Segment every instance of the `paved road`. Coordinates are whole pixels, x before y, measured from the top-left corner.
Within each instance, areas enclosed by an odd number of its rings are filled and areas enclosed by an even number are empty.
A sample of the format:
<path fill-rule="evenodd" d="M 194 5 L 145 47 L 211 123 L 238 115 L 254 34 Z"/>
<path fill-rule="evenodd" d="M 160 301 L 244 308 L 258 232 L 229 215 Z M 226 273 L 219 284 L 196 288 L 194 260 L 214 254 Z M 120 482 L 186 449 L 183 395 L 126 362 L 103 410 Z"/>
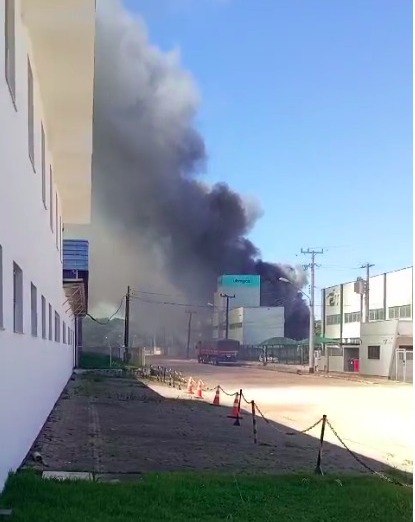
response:
<path fill-rule="evenodd" d="M 323 376 L 299 375 L 241 366 L 218 366 L 202 365 L 194 361 L 148 358 L 147 363 L 168 365 L 197 380 L 202 379 L 206 386 L 211 387 L 219 384 L 228 392 L 235 392 L 241 388 L 248 400 L 255 400 L 265 415 L 271 419 L 295 429 L 301 430 L 307 427 L 324 414 L 326 414 L 339 434 L 351 449 L 364 455 L 403 469 L 412 470 L 413 448 L 413 401 L 412 386 L 379 380 L 376 384 L 339 379 L 331 379 Z M 230 404 L 233 399 L 222 394 L 221 400 L 225 404 Z M 333 434 L 329 433 L 326 438 L 331 442 L 340 444 Z M 213 391 L 205 395 L 207 400 L 213 399 Z"/>

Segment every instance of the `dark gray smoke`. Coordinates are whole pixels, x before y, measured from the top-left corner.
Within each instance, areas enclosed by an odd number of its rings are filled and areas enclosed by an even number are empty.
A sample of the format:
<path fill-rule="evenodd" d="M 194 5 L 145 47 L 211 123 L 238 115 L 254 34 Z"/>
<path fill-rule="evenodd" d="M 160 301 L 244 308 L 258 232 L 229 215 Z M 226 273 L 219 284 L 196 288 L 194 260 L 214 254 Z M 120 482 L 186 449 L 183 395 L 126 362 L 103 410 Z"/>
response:
<path fill-rule="evenodd" d="M 259 214 L 223 183 L 209 187 L 197 177 L 206 167 L 205 143 L 193 124 L 199 99 L 191 77 L 181 66 L 177 53 L 163 53 L 149 43 L 143 23 L 126 12 L 118 0 L 99 0 L 96 43 L 93 181 L 93 230 L 92 253 L 94 263 L 92 296 L 95 301 L 114 302 L 128 283 L 138 288 L 178 294 L 190 302 L 211 300 L 218 274 L 227 273 L 257 273 L 263 276 L 263 305 L 285 305 L 287 321 L 286 335 L 299 338 L 307 335 L 307 307 L 293 286 L 278 281 L 278 277 L 287 277 L 300 287 L 304 284 L 303 274 L 280 265 L 272 265 L 259 261 L 259 251 L 246 237 Z"/>

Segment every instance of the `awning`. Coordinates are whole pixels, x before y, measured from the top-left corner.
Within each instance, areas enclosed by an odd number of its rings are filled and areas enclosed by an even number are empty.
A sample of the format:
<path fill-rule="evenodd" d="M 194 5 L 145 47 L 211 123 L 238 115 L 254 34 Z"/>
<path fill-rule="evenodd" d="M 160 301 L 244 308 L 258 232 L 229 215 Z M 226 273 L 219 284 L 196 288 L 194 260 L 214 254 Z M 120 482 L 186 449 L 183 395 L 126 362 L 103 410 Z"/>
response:
<path fill-rule="evenodd" d="M 63 286 L 66 300 L 63 305 L 68 304 L 67 313 L 70 309 L 74 316 L 85 316 L 87 312 L 87 301 L 85 289 L 85 281 L 82 279 L 68 279 L 63 281 Z"/>
<path fill-rule="evenodd" d="M 281 337 L 274 337 L 260 343 L 259 346 L 276 347 L 298 346 L 303 341 L 297 341 L 289 338 Z"/>
<path fill-rule="evenodd" d="M 315 336 L 314 339 L 314 345 L 331 344 L 339 345 L 339 341 L 338 339 L 323 337 L 325 336 Z M 297 342 L 298 345 L 309 345 L 309 340 L 308 338 L 301 341 Z"/>

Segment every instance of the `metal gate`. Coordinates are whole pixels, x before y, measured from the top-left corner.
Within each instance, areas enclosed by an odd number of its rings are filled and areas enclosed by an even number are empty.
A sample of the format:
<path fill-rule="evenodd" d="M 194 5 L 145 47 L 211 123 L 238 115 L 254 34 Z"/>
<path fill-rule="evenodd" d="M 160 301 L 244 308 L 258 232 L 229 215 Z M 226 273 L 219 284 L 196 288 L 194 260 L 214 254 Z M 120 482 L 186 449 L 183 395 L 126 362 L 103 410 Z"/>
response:
<path fill-rule="evenodd" d="M 398 348 L 395 354 L 395 380 L 403 382 L 413 382 L 413 351 L 408 349 Z"/>

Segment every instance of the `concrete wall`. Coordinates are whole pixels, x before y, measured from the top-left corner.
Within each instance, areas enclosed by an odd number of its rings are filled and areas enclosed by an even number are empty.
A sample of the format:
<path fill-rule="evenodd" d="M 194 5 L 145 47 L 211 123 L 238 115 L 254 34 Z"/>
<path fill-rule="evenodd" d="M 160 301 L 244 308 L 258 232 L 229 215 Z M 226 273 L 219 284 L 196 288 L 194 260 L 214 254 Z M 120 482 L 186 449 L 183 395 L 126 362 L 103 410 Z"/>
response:
<path fill-rule="evenodd" d="M 398 329 L 398 320 L 391 320 L 389 321 L 381 321 L 363 324 L 361 335 L 362 343 L 360 347 L 360 373 L 366 375 L 384 376 L 385 377 L 389 376 L 391 364 L 395 347 L 395 342 Z M 369 346 L 380 346 L 380 360 L 369 359 L 368 354 Z"/>
<path fill-rule="evenodd" d="M 360 295 L 354 292 L 354 281 L 323 289 L 323 310 L 325 322 L 323 329 L 325 336 L 332 338 L 360 338 L 360 323 L 356 321 L 352 322 L 346 322 L 346 314 L 353 312 L 361 312 L 365 319 L 365 300 L 361 306 Z M 403 269 L 374 276 L 370 278 L 369 310 L 382 310 L 382 319 L 371 318 L 370 322 L 382 321 L 396 318 L 390 316 L 390 307 L 413 305 L 413 267 Z M 330 324 L 335 314 L 340 315 L 342 323 Z M 412 317 L 399 318 L 404 321 L 411 321 Z"/>
<path fill-rule="evenodd" d="M 20 3 L 16 1 L 16 95 L 14 104 L 5 79 L 5 49 L 4 28 L 5 2 L 0 2 L 0 192 L 0 244 L 2 254 L 0 296 L 2 300 L 2 316 L 0 337 L 0 490 L 9 471 L 17 468 L 36 437 L 71 374 L 74 358 L 73 346 L 63 343 L 63 321 L 73 332 L 74 326 L 73 319 L 64 312 L 67 308 L 62 287 L 62 278 L 60 218 L 62 212 L 59 206 L 57 220 L 54 202 L 59 195 L 53 183 L 52 188 L 53 208 L 50 214 L 49 183 L 49 165 L 54 163 L 47 151 L 47 135 L 45 164 L 46 172 L 46 191 L 45 205 L 42 200 L 42 169 L 41 136 L 42 109 L 36 77 L 36 63 L 32 62 L 34 81 L 34 166 L 29 158 L 28 147 L 28 74 L 27 61 L 30 48 L 20 17 Z M 17 263 L 23 272 L 23 333 L 14 333 L 13 318 L 13 262 Z M 49 328 L 48 305 L 52 307 L 52 323 L 55 311 L 60 315 L 60 341 L 42 339 L 41 295 L 46 299 L 46 334 Z M 37 336 L 32 336 L 31 323 L 31 282 L 37 287 Z M 52 216 L 53 231 L 49 224 Z"/>
<path fill-rule="evenodd" d="M 386 277 L 386 294 L 387 308 L 391 307 L 412 304 L 413 296 L 412 267 L 388 273 Z"/>
<path fill-rule="evenodd" d="M 284 337 L 284 307 L 241 307 L 230 311 L 229 318 L 230 327 L 229 332 L 229 337 L 238 341 L 245 345 L 256 345 L 272 337 Z"/>

